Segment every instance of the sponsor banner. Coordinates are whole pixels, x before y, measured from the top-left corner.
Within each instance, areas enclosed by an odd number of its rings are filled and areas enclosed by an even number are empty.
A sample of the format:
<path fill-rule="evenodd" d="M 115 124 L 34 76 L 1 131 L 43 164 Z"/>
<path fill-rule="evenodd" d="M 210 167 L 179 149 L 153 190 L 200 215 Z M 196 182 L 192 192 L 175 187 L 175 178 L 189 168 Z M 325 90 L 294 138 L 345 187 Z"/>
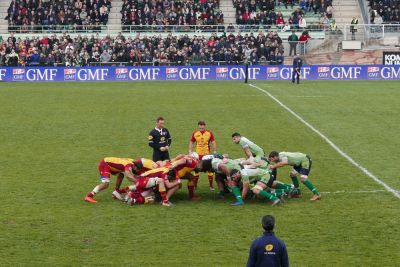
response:
<path fill-rule="evenodd" d="M 41 67 L 14 67 L 0 67 L 0 81 L 14 82 L 58 81 L 81 82 L 100 81 L 157 81 L 180 80 L 244 80 L 246 75 L 245 70 L 245 66 L 176 66 L 166 67 L 80 67 L 76 68 L 66 67 L 55 67 L 51 68 Z M 301 79 L 306 80 L 400 80 L 400 66 L 376 65 L 314 65 L 301 67 Z M 292 66 L 249 66 L 248 71 L 248 80 L 289 80 L 292 78 L 293 70 Z"/>
<path fill-rule="evenodd" d="M 400 65 L 400 52 L 390 51 L 383 51 L 383 65 Z"/>

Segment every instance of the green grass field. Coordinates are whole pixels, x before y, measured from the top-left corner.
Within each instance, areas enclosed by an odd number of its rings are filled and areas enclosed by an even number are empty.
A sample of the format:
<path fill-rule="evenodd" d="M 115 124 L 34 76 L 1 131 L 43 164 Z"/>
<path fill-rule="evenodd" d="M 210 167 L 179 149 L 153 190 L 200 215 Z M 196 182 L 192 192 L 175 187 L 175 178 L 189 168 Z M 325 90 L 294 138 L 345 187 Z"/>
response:
<path fill-rule="evenodd" d="M 0 83 L 0 202 L 0 266 L 245 266 L 250 242 L 261 234 L 260 219 L 264 214 L 273 214 L 277 220 L 276 234 L 286 242 L 292 266 L 397 266 L 400 262 L 400 240 L 399 227 L 400 201 L 342 157 L 317 135 L 261 92 L 245 84 L 236 82 L 147 82 L 139 83 Z M 83 196 L 98 183 L 97 163 L 105 156 L 138 157 L 151 157 L 151 151 L 147 144 L 148 133 L 154 126 L 154 119 L 162 114 L 173 137 L 172 154 L 186 153 L 189 138 L 199 119 L 204 119 L 215 134 L 219 152 L 228 153 L 233 157 L 243 156 L 240 147 L 232 143 L 230 136 L 236 130 L 268 150 L 301 151 L 312 156 L 314 163 L 310 178 L 320 191 L 338 193 L 324 193 L 322 202 L 308 203 L 310 193 L 303 187 L 305 194 L 302 199 L 290 199 L 283 206 L 275 207 L 258 200 L 248 202 L 242 207 L 231 207 L 232 199 L 220 200 L 208 189 L 206 175 L 201 176 L 199 192 L 202 198 L 199 202 L 187 202 L 187 189 L 180 190 L 172 199 L 176 206 L 168 209 L 157 204 L 131 207 L 111 199 L 111 188 L 97 195 L 98 203 L 94 205 L 83 201 Z M 322 132 L 355 160 L 396 190 L 400 190 L 398 170 L 400 136 L 399 82 L 305 82 L 298 87 L 286 82 L 254 82 L 261 88 L 267 90 Z M 279 180 L 289 182 L 289 167 L 279 170 Z"/>

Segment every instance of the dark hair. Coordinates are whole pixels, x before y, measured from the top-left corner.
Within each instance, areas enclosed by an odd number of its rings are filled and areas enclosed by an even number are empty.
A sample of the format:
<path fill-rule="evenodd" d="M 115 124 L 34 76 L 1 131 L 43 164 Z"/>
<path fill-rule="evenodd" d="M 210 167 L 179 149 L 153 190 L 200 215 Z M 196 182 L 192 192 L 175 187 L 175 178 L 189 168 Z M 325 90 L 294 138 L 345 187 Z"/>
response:
<path fill-rule="evenodd" d="M 241 136 L 240 133 L 236 132 L 232 134 L 232 137 L 240 137 Z"/>
<path fill-rule="evenodd" d="M 156 121 L 158 122 L 162 120 L 163 122 L 164 118 L 161 116 L 159 117 L 158 117 Z"/>
<path fill-rule="evenodd" d="M 273 151 L 269 154 L 269 158 L 275 157 L 279 157 L 279 153 L 277 151 Z"/>
<path fill-rule="evenodd" d="M 267 232 L 272 232 L 274 228 L 275 224 L 275 218 L 271 215 L 267 215 L 263 216 L 261 221 L 263 229 Z"/>
<path fill-rule="evenodd" d="M 233 176 L 237 174 L 238 172 L 239 174 L 239 170 L 235 169 L 232 169 L 230 172 L 230 176 Z"/>
<path fill-rule="evenodd" d="M 198 122 L 198 125 L 204 125 L 205 126 L 206 125 L 205 121 L 202 121 L 202 120 Z"/>

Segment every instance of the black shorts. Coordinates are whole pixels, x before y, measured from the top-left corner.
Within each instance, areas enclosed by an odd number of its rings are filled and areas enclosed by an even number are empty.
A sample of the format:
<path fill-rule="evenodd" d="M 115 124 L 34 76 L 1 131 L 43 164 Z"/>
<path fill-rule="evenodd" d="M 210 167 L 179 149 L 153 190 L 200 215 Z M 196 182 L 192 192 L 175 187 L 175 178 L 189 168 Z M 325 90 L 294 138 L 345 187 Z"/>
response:
<path fill-rule="evenodd" d="M 153 161 L 155 162 L 159 161 L 170 160 L 169 152 L 168 151 L 164 151 L 164 152 L 158 150 L 154 150 L 153 153 Z"/>

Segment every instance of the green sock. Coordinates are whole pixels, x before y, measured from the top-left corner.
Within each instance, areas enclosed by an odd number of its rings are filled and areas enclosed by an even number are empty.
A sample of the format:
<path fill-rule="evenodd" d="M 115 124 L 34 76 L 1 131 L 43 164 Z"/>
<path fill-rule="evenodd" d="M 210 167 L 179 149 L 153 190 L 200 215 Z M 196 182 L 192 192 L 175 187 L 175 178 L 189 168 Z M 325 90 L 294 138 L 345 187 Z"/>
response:
<path fill-rule="evenodd" d="M 277 198 L 276 196 L 272 195 L 273 194 L 267 192 L 263 190 L 261 190 L 259 194 L 261 196 L 272 201 L 276 200 Z"/>
<path fill-rule="evenodd" d="M 225 195 L 225 191 L 223 188 L 219 193 L 220 196 L 224 196 Z"/>
<path fill-rule="evenodd" d="M 318 195 L 320 194 L 313 184 L 307 179 L 304 183 L 304 184 L 309 190 L 313 192 L 313 194 Z"/>
<path fill-rule="evenodd" d="M 280 197 L 285 193 L 286 193 L 285 190 L 281 189 L 275 189 L 275 192 L 274 193 L 270 193 L 273 195 L 279 198 Z"/>
<path fill-rule="evenodd" d="M 295 187 L 295 188 L 299 188 L 300 184 L 299 185 L 299 181 L 297 177 L 298 176 L 290 176 L 291 180 L 292 180 L 293 184 Z"/>
<path fill-rule="evenodd" d="M 291 188 L 291 185 L 287 184 L 284 184 L 278 183 L 275 185 L 275 189 L 281 189 L 286 191 L 284 192 L 289 192 Z"/>
<path fill-rule="evenodd" d="M 232 193 L 235 197 L 237 201 L 242 202 L 243 202 L 241 195 L 240 189 L 236 186 L 232 188 Z"/>

